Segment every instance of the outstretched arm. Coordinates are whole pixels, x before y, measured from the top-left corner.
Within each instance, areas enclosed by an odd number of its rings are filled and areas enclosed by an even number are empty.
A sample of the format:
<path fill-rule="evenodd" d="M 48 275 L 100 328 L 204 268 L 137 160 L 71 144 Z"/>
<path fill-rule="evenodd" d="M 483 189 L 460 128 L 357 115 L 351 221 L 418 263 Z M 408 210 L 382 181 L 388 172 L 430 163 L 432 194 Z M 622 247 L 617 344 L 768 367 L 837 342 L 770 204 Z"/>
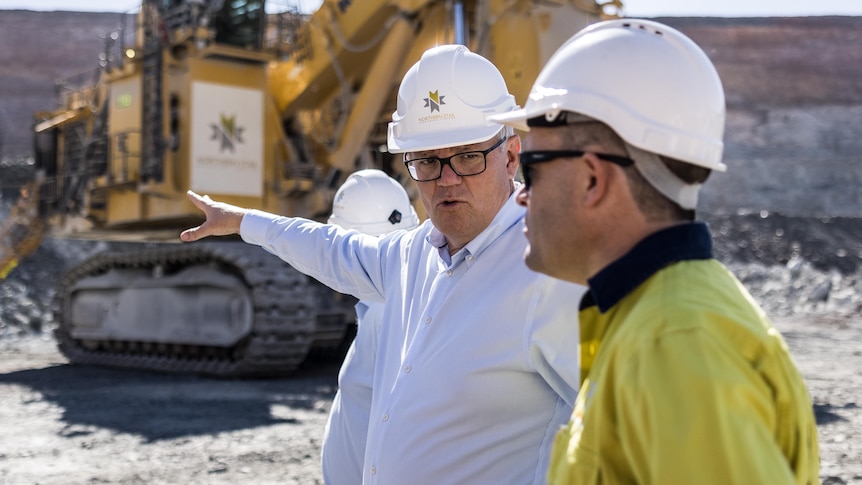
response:
<path fill-rule="evenodd" d="M 199 226 L 182 231 L 180 237 L 183 242 L 192 242 L 208 236 L 218 236 L 239 234 L 242 220 L 248 210 L 243 208 L 220 202 L 214 201 L 207 195 L 201 196 L 189 189 L 187 196 L 192 203 L 205 214 L 206 218 L 205 222 Z"/>
<path fill-rule="evenodd" d="M 342 293 L 352 294 L 358 298 L 373 301 L 382 301 L 382 267 L 378 238 L 301 218 L 284 217 L 257 210 L 244 208 L 221 202 L 214 201 L 207 196 L 201 196 L 192 191 L 188 191 L 189 200 L 205 214 L 206 220 L 200 226 L 183 231 L 179 238 L 184 242 L 192 242 L 206 237 L 239 234 L 246 243 L 256 245 L 277 256 L 301 272 Z"/>

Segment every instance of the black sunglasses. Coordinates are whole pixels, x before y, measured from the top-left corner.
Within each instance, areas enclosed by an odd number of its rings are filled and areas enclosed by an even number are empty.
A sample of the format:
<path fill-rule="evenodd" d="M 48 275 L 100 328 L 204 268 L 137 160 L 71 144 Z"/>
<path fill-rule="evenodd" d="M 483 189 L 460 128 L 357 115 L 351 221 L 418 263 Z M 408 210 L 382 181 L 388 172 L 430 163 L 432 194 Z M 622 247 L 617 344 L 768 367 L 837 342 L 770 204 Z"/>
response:
<path fill-rule="evenodd" d="M 633 165 L 634 161 L 629 158 L 621 156 L 578 150 L 553 150 L 549 151 L 527 151 L 519 153 L 520 164 L 524 178 L 525 190 L 529 189 L 531 185 L 531 171 L 532 165 L 540 163 L 549 162 L 561 158 L 578 158 L 587 153 L 592 153 L 600 159 L 611 162 L 623 167 Z"/>

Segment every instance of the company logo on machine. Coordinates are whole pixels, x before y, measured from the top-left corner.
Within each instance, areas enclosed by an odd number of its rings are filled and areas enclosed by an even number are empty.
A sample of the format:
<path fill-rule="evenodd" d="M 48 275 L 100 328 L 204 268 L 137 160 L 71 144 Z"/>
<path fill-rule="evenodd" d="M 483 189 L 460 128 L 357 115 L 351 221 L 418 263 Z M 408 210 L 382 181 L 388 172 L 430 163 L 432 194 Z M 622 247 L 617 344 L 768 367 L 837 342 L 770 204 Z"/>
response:
<path fill-rule="evenodd" d="M 257 197 L 263 194 L 263 171 L 266 158 L 263 141 L 265 131 L 264 98 L 262 90 L 212 83 L 194 82 L 191 97 L 191 115 L 190 126 L 192 133 L 190 179 L 190 188 L 201 193 L 220 194 Z"/>
<path fill-rule="evenodd" d="M 440 106 L 446 104 L 444 101 L 445 96 L 438 95 L 439 91 L 429 92 L 429 97 L 423 98 L 425 102 L 424 107 L 429 107 L 432 114 L 435 110 L 439 112 L 440 110 Z"/>
<path fill-rule="evenodd" d="M 220 144 L 220 152 L 224 152 L 228 150 L 233 153 L 235 150 L 235 143 L 243 143 L 242 134 L 245 128 L 239 127 L 236 123 L 236 116 L 227 116 L 220 113 L 220 124 L 211 124 L 212 132 L 211 140 L 219 140 Z"/>

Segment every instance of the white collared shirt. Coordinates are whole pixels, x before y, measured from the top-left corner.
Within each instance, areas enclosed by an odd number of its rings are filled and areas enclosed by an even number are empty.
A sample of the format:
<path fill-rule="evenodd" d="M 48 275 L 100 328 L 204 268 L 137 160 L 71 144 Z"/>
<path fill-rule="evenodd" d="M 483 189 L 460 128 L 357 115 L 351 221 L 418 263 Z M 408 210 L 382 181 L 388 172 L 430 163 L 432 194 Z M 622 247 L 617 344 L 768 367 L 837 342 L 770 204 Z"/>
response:
<path fill-rule="evenodd" d="M 321 460 L 324 483 L 328 485 L 355 485 L 361 483 L 363 464 L 371 409 L 375 361 L 382 324 L 381 318 L 385 303 L 360 301 L 356 304 L 357 324 L 357 333 L 346 354 L 338 376 L 339 389 L 333 401 L 324 433 L 321 452 Z"/>
<path fill-rule="evenodd" d="M 374 359 L 373 389 L 362 473 L 364 485 L 426 484 L 544 484 L 552 442 L 557 429 L 568 421 L 579 384 L 577 314 L 584 288 L 533 272 L 524 265 L 523 208 L 516 204 L 512 195 L 487 228 L 450 259 L 442 236 L 428 220 L 416 230 L 395 232 L 380 238 L 298 218 L 279 217 L 253 210 L 243 218 L 241 232 L 244 241 L 261 246 L 335 290 L 368 301 L 385 301 L 377 352 L 365 357 Z"/>

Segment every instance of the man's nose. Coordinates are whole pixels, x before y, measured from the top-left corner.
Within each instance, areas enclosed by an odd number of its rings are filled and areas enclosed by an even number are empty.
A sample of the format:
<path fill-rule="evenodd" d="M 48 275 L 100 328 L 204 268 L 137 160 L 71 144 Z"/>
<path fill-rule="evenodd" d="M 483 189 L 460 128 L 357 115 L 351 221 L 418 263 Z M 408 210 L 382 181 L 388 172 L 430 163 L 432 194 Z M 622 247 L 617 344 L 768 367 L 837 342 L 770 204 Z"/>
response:
<path fill-rule="evenodd" d="M 440 168 L 442 169 L 440 178 L 438 180 L 438 185 L 454 185 L 460 182 L 461 176 L 455 173 L 450 164 L 446 163 Z"/>

